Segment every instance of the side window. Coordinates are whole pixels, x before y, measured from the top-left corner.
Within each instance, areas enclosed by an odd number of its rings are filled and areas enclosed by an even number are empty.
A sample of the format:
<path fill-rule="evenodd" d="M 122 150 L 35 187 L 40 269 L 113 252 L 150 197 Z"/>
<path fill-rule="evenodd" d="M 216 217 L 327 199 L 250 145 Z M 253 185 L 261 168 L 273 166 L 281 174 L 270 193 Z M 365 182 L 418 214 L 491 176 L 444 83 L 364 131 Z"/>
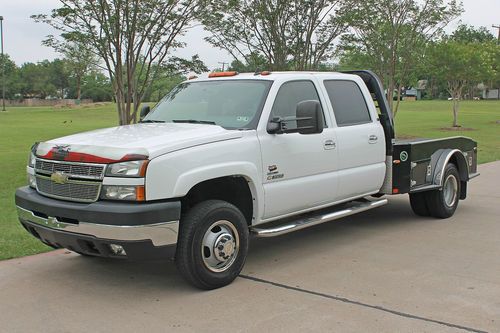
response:
<path fill-rule="evenodd" d="M 328 81 L 323 81 L 332 105 L 336 120 L 338 126 L 347 126 L 361 124 L 371 122 L 370 114 L 364 97 L 358 85 L 354 81 L 336 80 L 332 80 Z"/>
<path fill-rule="evenodd" d="M 310 100 L 320 101 L 319 97 L 313 82 L 309 81 L 291 81 L 283 84 L 280 88 L 274 102 L 271 113 L 271 117 L 296 117 L 296 107 L 299 102 Z M 295 121 L 287 122 L 288 128 L 295 129 L 297 126 Z M 326 128 L 326 121 L 325 126 Z"/>

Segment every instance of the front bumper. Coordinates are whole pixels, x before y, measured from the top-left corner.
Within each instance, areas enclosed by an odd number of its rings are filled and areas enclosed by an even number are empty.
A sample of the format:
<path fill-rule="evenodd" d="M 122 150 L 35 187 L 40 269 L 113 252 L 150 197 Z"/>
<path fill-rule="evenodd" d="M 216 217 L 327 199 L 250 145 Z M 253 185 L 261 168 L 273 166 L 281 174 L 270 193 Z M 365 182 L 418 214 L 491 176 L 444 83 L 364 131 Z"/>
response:
<path fill-rule="evenodd" d="M 171 252 L 172 245 L 176 244 L 179 226 L 180 212 L 180 201 L 145 203 L 96 202 L 88 204 L 69 202 L 47 198 L 27 186 L 16 190 L 15 198 L 20 222 L 30 233 L 52 247 L 69 249 L 78 252 L 91 255 L 110 257 L 127 257 L 131 259 L 157 258 Z M 114 254 L 110 247 L 111 244 L 120 245 L 125 249 L 126 256 Z"/>

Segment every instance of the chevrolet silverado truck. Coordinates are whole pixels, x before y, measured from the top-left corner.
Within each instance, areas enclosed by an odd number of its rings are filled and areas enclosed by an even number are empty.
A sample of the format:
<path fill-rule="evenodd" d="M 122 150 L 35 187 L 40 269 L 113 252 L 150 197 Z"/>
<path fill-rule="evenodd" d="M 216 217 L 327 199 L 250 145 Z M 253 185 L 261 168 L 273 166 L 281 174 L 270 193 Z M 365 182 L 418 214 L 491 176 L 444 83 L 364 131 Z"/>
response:
<path fill-rule="evenodd" d="M 418 215 L 447 219 L 454 214 L 460 199 L 466 199 L 468 181 L 477 175 L 477 143 L 468 138 L 396 140 L 393 119 L 379 78 L 367 70 L 340 73 L 286 72 L 241 74 L 234 72 L 213 73 L 207 78 L 197 78 L 181 83 L 150 110 L 148 106 L 142 107 L 140 123 L 82 133 L 35 144 L 31 151 L 27 168 L 28 186 L 17 189 L 15 196 L 19 219 L 23 227 L 42 242 L 54 248 L 65 248 L 82 255 L 132 259 L 165 258 L 174 248 L 176 265 L 182 276 L 199 289 L 214 289 L 231 283 L 241 271 L 247 255 L 250 235 L 258 237 L 273 237 L 383 206 L 389 201 L 383 196 L 408 193 L 412 210 Z"/>

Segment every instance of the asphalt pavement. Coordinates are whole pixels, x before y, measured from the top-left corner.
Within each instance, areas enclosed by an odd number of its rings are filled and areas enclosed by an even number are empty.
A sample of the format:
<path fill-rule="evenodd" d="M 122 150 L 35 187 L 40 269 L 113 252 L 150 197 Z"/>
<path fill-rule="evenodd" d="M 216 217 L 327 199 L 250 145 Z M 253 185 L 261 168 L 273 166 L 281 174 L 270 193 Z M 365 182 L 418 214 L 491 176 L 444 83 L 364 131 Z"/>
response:
<path fill-rule="evenodd" d="M 418 217 L 412 214 L 406 195 L 390 197 L 389 205 L 357 215 L 276 238 L 252 240 L 246 265 L 240 277 L 230 286 L 212 291 L 200 291 L 185 283 L 176 271 L 172 261 L 142 263 L 82 257 L 64 250 L 0 262 L 0 332 L 224 332 L 229 331 L 262 332 L 274 331 L 281 332 L 325 331 L 342 332 L 500 332 L 500 161 L 479 166 L 481 176 L 470 182 L 468 199 L 461 201 L 455 216 L 445 220 Z"/>

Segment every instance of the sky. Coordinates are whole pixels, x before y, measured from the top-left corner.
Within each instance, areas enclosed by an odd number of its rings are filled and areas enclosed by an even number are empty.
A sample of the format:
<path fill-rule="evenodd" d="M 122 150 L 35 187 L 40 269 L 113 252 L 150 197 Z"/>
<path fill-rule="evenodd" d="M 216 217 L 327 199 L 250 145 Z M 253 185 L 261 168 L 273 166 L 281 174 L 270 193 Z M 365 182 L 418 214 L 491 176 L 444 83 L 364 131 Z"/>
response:
<path fill-rule="evenodd" d="M 49 34 L 57 35 L 57 31 L 45 24 L 34 22 L 29 16 L 35 14 L 49 14 L 51 9 L 59 7 L 59 0 L 0 0 L 0 16 L 4 17 L 3 25 L 4 31 L 4 51 L 19 65 L 25 62 L 36 62 L 45 59 L 53 59 L 59 56 L 52 49 L 41 45 L 41 41 Z M 200 25 L 191 29 L 181 40 L 187 43 L 187 47 L 175 51 L 174 55 L 188 58 L 197 53 L 210 70 L 221 66 L 219 62 L 231 62 L 232 58 L 227 52 L 213 47 L 202 39 L 208 35 Z M 452 31 L 460 22 L 478 27 L 485 26 L 496 36 L 498 31 L 492 28 L 491 24 L 500 25 L 500 0 L 462 0 L 465 11 L 459 19 L 451 23 L 447 30 Z"/>

